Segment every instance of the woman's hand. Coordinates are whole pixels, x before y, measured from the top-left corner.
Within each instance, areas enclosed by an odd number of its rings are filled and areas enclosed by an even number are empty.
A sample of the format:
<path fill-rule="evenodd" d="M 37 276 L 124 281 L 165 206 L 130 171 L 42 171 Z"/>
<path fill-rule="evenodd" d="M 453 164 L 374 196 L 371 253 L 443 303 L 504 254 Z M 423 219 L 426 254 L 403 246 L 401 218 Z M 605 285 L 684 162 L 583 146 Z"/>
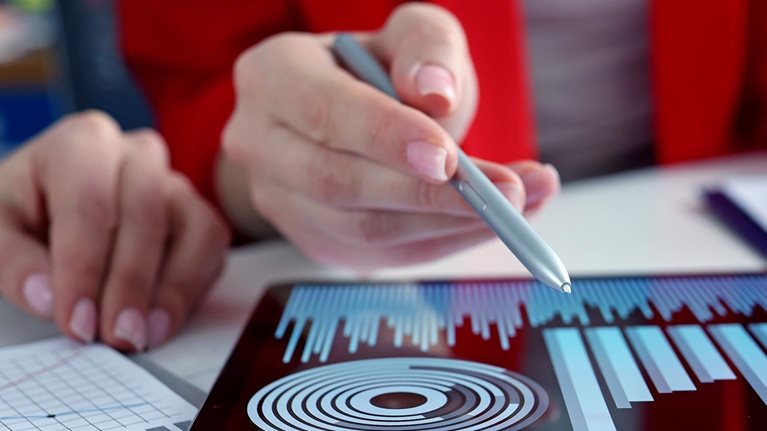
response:
<path fill-rule="evenodd" d="M 274 36 L 241 55 L 235 69 L 237 105 L 224 133 L 225 156 L 244 170 L 249 198 L 257 213 L 316 261 L 362 269 L 407 264 L 430 260 L 456 251 L 492 237 L 492 233 L 447 182 L 456 170 L 456 147 L 471 123 L 477 104 L 477 82 L 461 25 L 452 15 L 437 6 L 410 4 L 397 8 L 380 32 L 355 35 L 389 70 L 403 105 L 354 77 L 336 63 L 330 51 L 333 36 L 293 33 Z M 558 191 L 559 182 L 555 169 L 530 161 L 507 166 L 476 160 L 480 167 L 518 209 L 537 208 Z"/>
<path fill-rule="evenodd" d="M 86 343 L 97 338 L 122 350 L 140 350 L 160 344 L 178 329 L 194 306 L 220 273 L 229 241 L 228 229 L 212 209 L 193 189 L 186 179 L 170 170 L 164 142 L 158 134 L 148 130 L 123 133 L 112 119 L 98 112 L 86 112 L 65 118 L 0 163 L 0 290 L 5 297 L 24 309 L 41 317 L 53 317 L 63 332 Z"/>

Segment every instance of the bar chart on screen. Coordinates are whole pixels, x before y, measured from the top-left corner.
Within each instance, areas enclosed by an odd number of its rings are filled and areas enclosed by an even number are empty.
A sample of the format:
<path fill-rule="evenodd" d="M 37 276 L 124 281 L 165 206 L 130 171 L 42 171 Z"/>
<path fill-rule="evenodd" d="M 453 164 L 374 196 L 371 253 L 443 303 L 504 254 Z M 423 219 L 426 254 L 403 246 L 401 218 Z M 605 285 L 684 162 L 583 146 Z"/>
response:
<path fill-rule="evenodd" d="M 0 430 L 15 431 L 29 430 L 62 431 L 128 430 L 133 431 L 185 431 L 196 411 L 194 407 L 177 395 L 140 367 L 110 348 L 98 345 L 82 346 L 62 337 L 0 350 Z"/>
<path fill-rule="evenodd" d="M 603 278 L 575 279 L 572 295 L 562 295 L 529 281 L 430 282 L 357 285 L 298 284 L 292 291 L 275 331 L 275 339 L 285 340 L 283 363 L 332 362 L 333 352 L 339 350 L 344 359 L 364 349 L 385 349 L 389 352 L 419 350 L 424 354 L 434 354 L 442 344 L 452 348 L 468 343 L 479 352 L 478 338 L 489 344 L 484 348 L 510 352 L 515 337 L 524 332 L 541 336 L 574 431 L 617 429 L 614 417 L 635 407 L 637 403 L 651 404 L 706 390 L 720 383 L 741 382 L 767 408 L 767 274 L 748 274 L 744 275 Z"/>

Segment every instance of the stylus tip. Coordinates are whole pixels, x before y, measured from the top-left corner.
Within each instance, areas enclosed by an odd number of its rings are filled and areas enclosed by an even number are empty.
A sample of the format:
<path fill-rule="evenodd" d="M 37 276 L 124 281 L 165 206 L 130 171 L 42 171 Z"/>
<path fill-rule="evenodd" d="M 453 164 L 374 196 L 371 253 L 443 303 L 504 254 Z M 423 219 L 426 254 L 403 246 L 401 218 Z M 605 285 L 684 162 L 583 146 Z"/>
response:
<path fill-rule="evenodd" d="M 566 282 L 562 284 L 561 287 L 562 292 L 567 293 L 569 293 L 568 294 L 572 292 L 571 288 L 571 284 L 567 282 Z"/>

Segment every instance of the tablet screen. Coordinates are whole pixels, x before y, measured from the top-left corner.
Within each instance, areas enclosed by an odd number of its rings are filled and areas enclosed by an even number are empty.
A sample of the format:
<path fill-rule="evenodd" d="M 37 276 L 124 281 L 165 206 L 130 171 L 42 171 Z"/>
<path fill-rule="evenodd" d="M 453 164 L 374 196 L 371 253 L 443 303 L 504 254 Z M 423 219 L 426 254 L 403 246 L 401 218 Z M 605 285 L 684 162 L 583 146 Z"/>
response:
<path fill-rule="evenodd" d="M 576 430 L 744 430 L 765 430 L 767 419 L 767 274 L 736 275 L 590 278 L 575 279 L 571 296 L 527 280 L 482 280 L 352 284 L 324 283 L 296 283 L 273 287 L 263 296 L 191 430 L 328 430 Z"/>

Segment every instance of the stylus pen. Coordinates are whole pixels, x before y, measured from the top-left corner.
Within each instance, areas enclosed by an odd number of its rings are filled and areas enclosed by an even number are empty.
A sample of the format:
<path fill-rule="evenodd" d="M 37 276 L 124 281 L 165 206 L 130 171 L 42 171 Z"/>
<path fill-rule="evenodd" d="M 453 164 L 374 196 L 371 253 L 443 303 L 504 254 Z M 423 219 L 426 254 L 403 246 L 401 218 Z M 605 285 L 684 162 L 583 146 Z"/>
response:
<path fill-rule="evenodd" d="M 532 228 L 525 219 L 458 146 L 457 152 L 458 162 L 456 174 L 450 181 L 453 186 L 473 208 L 534 277 L 544 284 L 566 293 L 571 293 L 571 283 L 568 273 L 561 260 L 551 248 Z M 363 80 L 397 100 L 401 101 L 394 88 L 387 73 L 375 58 L 370 54 L 349 34 L 339 33 L 336 38 L 333 47 L 334 52 L 348 70 Z"/>

